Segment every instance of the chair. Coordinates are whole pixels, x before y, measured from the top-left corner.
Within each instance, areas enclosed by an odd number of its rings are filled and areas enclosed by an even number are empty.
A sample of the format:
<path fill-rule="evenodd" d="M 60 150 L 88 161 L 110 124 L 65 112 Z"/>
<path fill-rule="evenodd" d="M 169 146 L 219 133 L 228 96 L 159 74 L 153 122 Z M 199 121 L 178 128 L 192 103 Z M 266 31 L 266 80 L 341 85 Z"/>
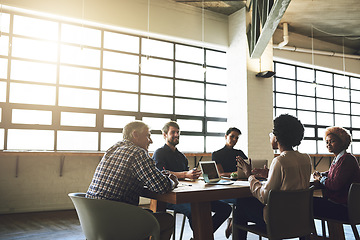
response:
<path fill-rule="evenodd" d="M 359 234 L 356 225 L 360 224 L 360 183 L 352 183 L 352 184 L 349 189 L 348 198 L 348 214 L 349 218 L 345 221 L 337 220 L 338 219 L 324 218 L 317 217 L 315 218 L 321 220 L 322 226 L 322 234 L 324 239 L 326 238 L 325 227 L 325 221 L 333 222 L 342 224 L 346 224 L 351 225 L 352 230 L 356 240 L 360 240 Z"/>
<path fill-rule="evenodd" d="M 72 200 L 78 215 L 82 229 L 87 240 L 113 240 L 117 239 L 136 240 L 149 238 L 151 235 L 153 240 L 160 240 L 160 227 L 158 222 L 154 216 L 149 212 L 137 206 L 120 202 L 100 199 L 90 199 L 85 197 L 85 193 L 70 193 L 68 195 Z"/>
<path fill-rule="evenodd" d="M 312 233 L 316 233 L 313 216 L 313 203 L 312 199 L 313 195 L 313 187 L 303 190 L 286 191 L 272 190 L 269 192 L 267 208 L 268 212 L 267 211 L 266 222 L 267 222 L 266 229 L 261 228 L 255 224 L 247 225 L 237 224 L 233 223 L 233 240 L 234 238 L 235 227 L 258 235 L 260 240 L 264 236 L 265 237 L 271 240 L 276 239 L 283 239 L 299 237 L 309 238 Z"/>
<path fill-rule="evenodd" d="M 173 210 L 169 210 L 168 208 L 168 210 L 173 212 L 174 220 L 174 225 L 173 240 L 175 240 L 175 236 L 176 224 L 176 214 L 180 214 L 182 213 Z M 187 216 L 183 215 L 182 225 L 180 235 L 179 240 L 182 240 L 183 235 L 184 231 L 185 221 L 186 221 L 186 217 Z"/>

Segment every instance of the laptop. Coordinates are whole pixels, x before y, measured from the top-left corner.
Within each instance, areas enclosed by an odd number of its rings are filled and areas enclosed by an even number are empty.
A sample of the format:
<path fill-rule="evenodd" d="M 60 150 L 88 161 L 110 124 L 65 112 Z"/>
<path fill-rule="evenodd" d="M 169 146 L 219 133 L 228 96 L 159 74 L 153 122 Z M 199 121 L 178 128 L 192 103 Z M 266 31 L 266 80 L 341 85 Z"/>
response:
<path fill-rule="evenodd" d="M 222 180 L 220 176 L 215 161 L 203 161 L 205 162 L 200 162 L 200 166 L 205 183 L 212 184 L 222 184 L 224 185 L 233 184 L 233 182 L 228 180 Z"/>

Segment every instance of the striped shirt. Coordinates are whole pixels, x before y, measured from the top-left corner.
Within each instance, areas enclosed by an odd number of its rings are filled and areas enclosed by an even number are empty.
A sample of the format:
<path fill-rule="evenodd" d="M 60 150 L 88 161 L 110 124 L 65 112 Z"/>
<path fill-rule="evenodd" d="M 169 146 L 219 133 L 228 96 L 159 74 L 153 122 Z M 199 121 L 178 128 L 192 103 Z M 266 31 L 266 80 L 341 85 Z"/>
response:
<path fill-rule="evenodd" d="M 173 188 L 173 184 L 171 180 L 160 172 L 155 166 L 154 160 L 150 158 L 146 150 L 135 145 L 130 140 L 124 140 L 118 142 L 107 150 L 96 169 L 91 183 L 86 194 L 87 198 L 104 199 L 113 200 L 127 203 L 135 205 L 139 205 L 139 197 L 145 185 L 150 191 L 160 193 L 165 193 L 169 191 Z"/>

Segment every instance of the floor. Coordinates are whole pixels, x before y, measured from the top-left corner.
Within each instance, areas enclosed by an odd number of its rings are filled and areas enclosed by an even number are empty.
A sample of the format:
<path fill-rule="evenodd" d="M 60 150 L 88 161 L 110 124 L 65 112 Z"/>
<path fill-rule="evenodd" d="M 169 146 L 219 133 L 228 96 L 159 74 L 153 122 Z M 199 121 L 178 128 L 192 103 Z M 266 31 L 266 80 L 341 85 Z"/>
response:
<path fill-rule="evenodd" d="M 32 240 L 84 240 L 85 238 L 83 234 L 75 210 L 70 210 L 68 211 L 40 212 L 41 213 L 26 213 L 16 214 L 0 215 L 0 240 L 17 240 L 21 239 Z M 216 231 L 214 236 L 215 240 L 227 240 L 224 234 L 226 226 L 226 222 Z M 177 214 L 176 224 L 177 222 L 176 235 L 176 239 L 179 239 L 179 237 L 183 215 Z M 189 227 L 188 222 L 186 221 L 183 239 L 188 240 L 192 237 L 192 232 Z M 350 240 L 354 239 L 350 226 L 345 226 L 346 240 Z M 257 240 L 259 237 L 249 233 L 248 240 Z M 321 227 L 317 221 L 317 230 L 320 234 Z M 360 231 L 360 226 L 358 226 L 358 230 Z"/>

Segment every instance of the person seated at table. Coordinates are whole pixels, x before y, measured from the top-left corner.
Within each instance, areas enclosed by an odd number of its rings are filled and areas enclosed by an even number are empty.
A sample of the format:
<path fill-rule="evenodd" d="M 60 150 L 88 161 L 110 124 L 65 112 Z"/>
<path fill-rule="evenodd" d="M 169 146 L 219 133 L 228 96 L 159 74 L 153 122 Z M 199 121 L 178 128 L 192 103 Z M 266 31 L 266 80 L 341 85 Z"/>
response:
<path fill-rule="evenodd" d="M 242 150 L 234 149 L 234 147 L 237 143 L 240 135 L 241 135 L 241 131 L 235 127 L 231 127 L 226 131 L 225 136 L 225 146 L 219 150 L 212 153 L 212 161 L 216 162 L 219 173 L 222 176 L 229 177 L 233 174 L 237 174 L 237 167 L 236 156 L 240 156 L 244 159 L 247 159 L 247 157 Z M 225 230 L 225 235 L 227 238 L 231 235 L 232 223 L 232 218 L 229 218 L 227 227 Z M 226 199 L 221 201 L 232 204 L 236 205 L 236 199 Z"/>
<path fill-rule="evenodd" d="M 162 129 L 163 135 L 166 142 L 163 147 L 159 148 L 154 152 L 153 157 L 156 163 L 156 167 L 160 170 L 164 170 L 168 171 L 172 174 L 176 175 L 180 179 L 198 179 L 201 174 L 201 170 L 195 169 L 189 170 L 188 161 L 184 154 L 179 151 L 176 147 L 177 144 L 179 144 L 180 128 L 178 124 L 174 121 L 169 121 L 171 122 L 166 123 Z M 224 202 L 218 201 L 211 201 L 211 211 L 215 213 L 212 217 L 213 227 L 213 232 L 215 232 L 229 216 L 232 210 L 230 206 Z M 174 210 L 183 214 L 188 218 L 191 229 L 192 229 L 191 205 L 190 203 L 178 204 L 172 204 L 168 203 L 166 208 Z"/>
<path fill-rule="evenodd" d="M 104 199 L 128 203 L 128 204 L 139 205 L 139 197 L 145 185 L 151 191 L 159 193 L 165 193 L 170 191 L 176 187 L 178 183 L 176 176 L 171 174 L 166 176 L 159 171 L 155 166 L 153 159 L 151 159 L 148 153 L 148 148 L 152 141 L 150 135 L 149 127 L 144 123 L 140 121 L 135 121 L 127 124 L 123 129 L 123 140 L 116 143 L 107 150 L 97 167 L 91 183 L 86 194 L 86 198 L 100 199 Z M 159 221 L 161 240 L 170 239 L 173 232 L 174 226 L 173 215 L 164 212 L 162 213 L 154 213 L 154 217 Z"/>
<path fill-rule="evenodd" d="M 304 128 L 300 121 L 295 117 L 287 114 L 283 114 L 274 119 L 274 126 L 273 130 L 269 135 L 272 148 L 280 150 L 280 154 L 272 160 L 268 175 L 268 180 L 265 182 L 261 182 L 255 178 L 251 170 L 251 158 L 249 165 L 241 157 L 237 157 L 237 161 L 247 177 L 250 184 L 250 188 L 251 192 L 254 197 L 238 199 L 234 213 L 234 223 L 246 225 L 250 221 L 266 228 L 266 224 L 264 218 L 264 214 L 266 214 L 266 207 L 269 191 L 273 189 L 278 190 L 294 190 L 305 189 L 310 186 L 310 177 L 312 169 L 310 156 L 293 149 L 293 147 L 300 145 L 304 135 Z M 238 229 L 234 233 L 234 239 L 238 239 L 245 240 L 248 232 Z"/>
<path fill-rule="evenodd" d="M 355 157 L 351 154 L 346 152 L 346 150 L 349 146 L 351 142 L 351 137 L 346 129 L 339 127 L 328 127 L 325 132 L 325 136 L 326 146 L 329 152 L 334 154 L 335 157 L 328 171 L 322 172 L 315 171 L 313 174 L 314 184 L 317 188 L 323 188 L 323 197 L 314 197 L 314 217 L 325 217 L 342 220 L 348 219 L 347 203 L 348 193 L 351 183 L 360 183 L 360 170 L 359 165 Z"/>

